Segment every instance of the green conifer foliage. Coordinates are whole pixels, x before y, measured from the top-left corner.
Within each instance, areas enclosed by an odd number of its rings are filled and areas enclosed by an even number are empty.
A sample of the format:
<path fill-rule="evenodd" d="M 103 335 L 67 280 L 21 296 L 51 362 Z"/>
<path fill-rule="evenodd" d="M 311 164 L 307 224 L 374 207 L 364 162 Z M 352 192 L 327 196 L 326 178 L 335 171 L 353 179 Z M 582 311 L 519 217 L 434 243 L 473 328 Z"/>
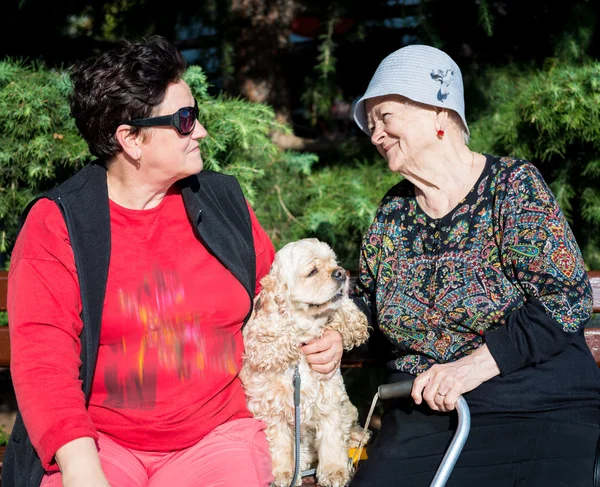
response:
<path fill-rule="evenodd" d="M 371 222 L 378 202 L 400 178 L 391 173 L 373 148 L 369 147 L 367 159 L 350 150 L 342 151 L 335 161 L 321 161 L 313 154 L 279 150 L 269 137 L 274 130 L 289 130 L 277 123 L 272 108 L 232 98 L 209 95 L 206 77 L 199 67 L 191 66 L 184 76 L 200 104 L 200 120 L 210 133 L 200 144 L 205 167 L 237 176 L 249 200 L 277 248 L 292 240 L 305 237 L 317 237 L 332 245 L 344 266 L 353 269 L 357 267 L 360 239 Z M 473 149 L 499 155 L 513 155 L 527 159 L 539 166 L 572 225 L 590 269 L 600 268 L 600 126 L 600 63 L 590 62 L 575 67 L 556 60 L 547 62 L 544 70 L 507 68 L 490 71 L 479 80 L 485 108 L 470 123 Z M 67 97 L 69 86 L 67 77 L 61 72 L 8 60 L 0 64 L 0 252 L 9 252 L 13 244 L 18 218 L 25 205 L 36 195 L 64 180 L 91 158 L 69 115 Z"/>
<path fill-rule="evenodd" d="M 348 269 L 357 269 L 361 238 L 373 220 L 377 206 L 388 190 L 401 179 L 397 174 L 390 172 L 383 158 L 374 151 L 372 160 L 354 160 L 350 158 L 342 163 L 327 165 L 318 162 L 314 154 L 299 154 L 289 153 L 283 161 L 267 169 L 265 178 L 257 183 L 260 193 L 255 206 L 258 217 L 267 230 L 274 244 L 278 248 L 290 241 L 307 237 L 318 238 L 330 244 L 335 251 L 341 264 Z"/>
<path fill-rule="evenodd" d="M 54 185 L 54 182 L 71 173 L 85 161 L 88 153 L 86 143 L 79 137 L 74 123 L 70 117 L 66 98 L 68 87 L 60 73 L 48 70 L 38 65 L 26 66 L 22 63 L 5 60 L 0 63 L 0 240 L 0 251 L 5 252 L 12 246 L 19 216 L 22 210 L 34 195 Z"/>

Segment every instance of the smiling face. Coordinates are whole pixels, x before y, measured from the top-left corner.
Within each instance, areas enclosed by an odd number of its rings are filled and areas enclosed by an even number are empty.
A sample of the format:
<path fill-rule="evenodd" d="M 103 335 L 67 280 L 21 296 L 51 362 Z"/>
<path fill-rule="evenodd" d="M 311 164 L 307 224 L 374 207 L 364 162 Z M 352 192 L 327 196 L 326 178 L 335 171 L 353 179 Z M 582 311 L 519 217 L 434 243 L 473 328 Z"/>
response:
<path fill-rule="evenodd" d="M 140 160 L 145 170 L 152 180 L 159 181 L 175 181 L 200 172 L 203 168 L 203 163 L 198 144 L 198 140 L 207 136 L 207 131 L 197 120 L 191 135 L 182 135 L 173 127 L 153 127 L 144 130 L 143 139 L 140 155 Z M 152 116 L 172 115 L 182 107 L 194 107 L 194 98 L 189 87 L 184 81 L 180 80 L 176 83 L 170 84 L 167 89 L 163 101 L 155 109 Z"/>
<path fill-rule="evenodd" d="M 423 152 L 435 148 L 437 140 L 436 125 L 437 111 L 432 107 L 414 103 L 398 95 L 387 95 L 366 100 L 365 106 L 372 142 L 380 153 L 388 162 L 388 166 L 391 171 L 402 173 L 402 169 L 417 158 L 423 155 Z"/>
<path fill-rule="evenodd" d="M 326 244 L 315 239 L 304 239 L 285 246 L 277 253 L 275 265 L 283 275 L 287 282 L 291 305 L 296 311 L 315 316 L 321 316 L 332 313 L 339 307 L 342 298 L 347 292 L 348 282 L 345 270 L 338 265 L 333 250 Z"/>

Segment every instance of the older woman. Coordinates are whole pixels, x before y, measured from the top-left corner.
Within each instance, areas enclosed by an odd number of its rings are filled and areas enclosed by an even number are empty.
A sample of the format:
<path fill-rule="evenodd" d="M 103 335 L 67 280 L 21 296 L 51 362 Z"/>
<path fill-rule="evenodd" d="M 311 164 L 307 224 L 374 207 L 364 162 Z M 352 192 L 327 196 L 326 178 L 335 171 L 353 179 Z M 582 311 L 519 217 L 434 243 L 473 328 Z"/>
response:
<path fill-rule="evenodd" d="M 9 311 L 12 352 L 11 368 L 20 411 L 8 448 L 2 474 L 3 487 L 119 487 L 268 486 L 273 477 L 264 424 L 249 414 L 239 376 L 243 348 L 241 328 L 250 316 L 259 281 L 268 271 L 275 255 L 270 241 L 249 207 L 235 178 L 203 170 L 199 143 L 208 133 L 197 120 L 198 105 L 182 76 L 186 66 L 180 53 L 165 38 L 153 37 L 144 43 L 127 43 L 83 63 L 72 72 L 71 113 L 96 160 L 32 206 L 14 248 L 9 275 Z M 341 335 L 334 331 L 303 348 L 313 369 L 329 375 L 341 356 Z"/>
<path fill-rule="evenodd" d="M 535 167 L 524 160 L 475 153 L 469 149 L 460 69 L 448 55 L 432 47 L 416 45 L 397 50 L 382 61 L 355 110 L 355 120 L 393 170 L 404 177 L 383 199 L 363 242 L 355 301 L 395 347 L 396 359 L 389 363 L 393 381 L 416 375 L 411 400 L 397 403 L 385 413 L 378 437 L 357 474 L 352 486 L 425 486 L 430 482 L 452 435 L 454 408 L 459 394 L 465 397 L 472 410 L 472 431 L 448 485 L 515 486 L 592 486 L 600 417 L 600 374 L 584 339 L 583 327 L 591 315 L 591 292 L 581 254 L 571 231 L 550 190 Z"/>

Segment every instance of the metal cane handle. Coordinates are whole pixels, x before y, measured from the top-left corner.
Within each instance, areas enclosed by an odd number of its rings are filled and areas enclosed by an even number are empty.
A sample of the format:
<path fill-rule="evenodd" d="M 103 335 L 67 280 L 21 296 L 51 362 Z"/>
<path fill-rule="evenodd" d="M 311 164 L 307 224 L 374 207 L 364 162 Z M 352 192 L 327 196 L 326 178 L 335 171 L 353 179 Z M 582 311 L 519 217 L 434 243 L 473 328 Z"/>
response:
<path fill-rule="evenodd" d="M 460 395 L 456 404 L 456 410 L 458 417 L 458 423 L 456 431 L 448 448 L 437 470 L 430 487 L 444 487 L 455 465 L 467 439 L 470 430 L 471 420 L 470 411 L 465 399 Z M 379 398 L 384 399 L 405 398 L 410 397 L 414 380 L 412 377 L 411 379 L 400 382 L 382 385 L 378 389 Z"/>

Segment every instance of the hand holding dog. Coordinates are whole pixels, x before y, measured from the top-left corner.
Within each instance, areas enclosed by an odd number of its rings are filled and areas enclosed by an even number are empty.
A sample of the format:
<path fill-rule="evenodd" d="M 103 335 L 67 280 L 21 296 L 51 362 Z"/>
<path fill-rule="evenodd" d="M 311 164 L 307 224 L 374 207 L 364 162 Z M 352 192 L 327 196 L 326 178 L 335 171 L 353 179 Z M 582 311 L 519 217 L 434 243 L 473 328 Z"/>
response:
<path fill-rule="evenodd" d="M 454 410 L 459 396 L 474 389 L 484 382 L 501 373 L 493 357 L 489 351 L 487 345 L 483 345 L 471 354 L 453 362 L 442 364 L 437 364 L 421 374 L 415 379 L 411 394 L 416 404 L 420 404 L 424 400 L 432 410 L 444 412 Z"/>
<path fill-rule="evenodd" d="M 304 354 L 306 359 L 312 370 L 323 374 L 322 380 L 330 379 L 335 373 L 339 367 L 341 361 L 343 350 L 342 335 L 337 331 L 328 329 L 324 331 L 322 336 L 302 346 L 301 350 Z"/>

